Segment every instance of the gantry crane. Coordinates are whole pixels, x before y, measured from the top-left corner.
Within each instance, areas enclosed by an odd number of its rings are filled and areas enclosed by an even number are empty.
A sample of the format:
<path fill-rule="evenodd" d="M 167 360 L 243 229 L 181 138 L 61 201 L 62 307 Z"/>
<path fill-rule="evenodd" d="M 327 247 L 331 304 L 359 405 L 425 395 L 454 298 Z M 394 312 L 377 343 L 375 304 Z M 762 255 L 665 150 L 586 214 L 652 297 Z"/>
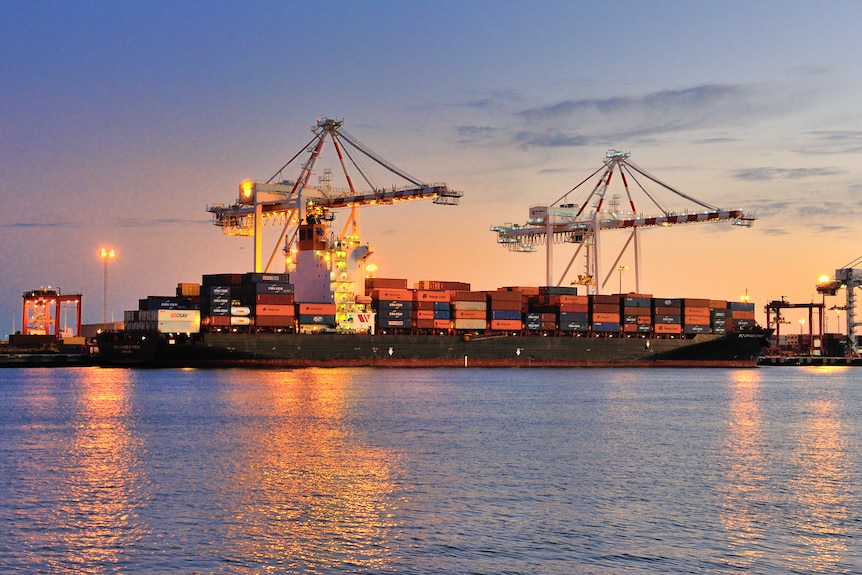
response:
<path fill-rule="evenodd" d="M 640 292 L 640 252 L 639 231 L 647 227 L 665 227 L 680 223 L 726 222 L 750 228 L 756 217 L 739 209 L 723 210 L 685 194 L 663 183 L 629 160 L 630 153 L 611 149 L 606 153 L 605 164 L 549 206 L 531 206 L 529 219 L 525 225 L 507 223 L 501 226 L 491 226 L 491 231 L 497 232 L 499 243 L 516 252 L 535 252 L 538 245 L 546 245 L 546 286 L 561 285 L 581 251 L 585 251 L 584 271 L 573 284 L 580 284 L 597 293 L 604 287 L 627 249 L 632 246 L 634 253 L 636 291 Z M 600 262 L 600 232 L 606 230 L 630 230 L 629 236 L 601 283 L 596 284 L 602 273 Z M 558 282 L 553 284 L 553 245 L 557 243 L 571 243 L 579 245 Z M 646 188 L 647 180 L 697 206 L 696 211 L 672 211 L 664 206 L 658 196 Z M 650 202 L 662 212 L 658 215 L 644 216 L 636 207 L 629 184 L 629 179 L 636 184 Z M 619 196 L 612 196 L 606 205 L 606 198 L 613 176 L 618 171 L 623 184 L 627 206 L 621 208 Z M 572 203 L 569 196 L 600 173 L 600 177 L 585 200 L 580 203 Z"/>
<path fill-rule="evenodd" d="M 855 328 L 862 326 L 862 322 L 856 321 L 855 312 L 855 290 L 862 287 L 862 270 L 852 267 L 862 263 L 862 256 L 840 269 L 836 269 L 834 277 L 819 284 L 816 289 L 825 297 L 826 295 L 835 296 L 838 289 L 846 288 L 846 303 L 845 307 L 847 320 L 846 327 L 849 352 L 855 356 L 859 356 L 861 351 Z"/>
<path fill-rule="evenodd" d="M 239 199 L 232 205 L 217 204 L 206 207 L 214 215 L 214 224 L 220 227 L 227 236 L 254 236 L 254 272 L 272 272 L 279 252 L 284 250 L 285 272 L 297 270 L 297 296 L 311 298 L 304 301 L 317 301 L 324 298 L 332 268 L 330 256 L 334 251 L 351 253 L 355 264 L 370 256 L 370 246 L 360 247 L 358 207 L 422 199 L 432 199 L 435 204 L 457 205 L 463 192 L 449 189 L 445 183 L 427 184 L 398 168 L 372 151 L 343 129 L 343 122 L 324 117 L 311 129 L 315 136 L 265 183 L 246 181 L 240 184 Z M 331 139 L 347 182 L 347 189 L 334 189 L 331 184 L 332 171 L 325 169 L 317 187 L 309 184 L 327 139 Z M 375 184 L 371 173 L 361 162 L 364 156 L 407 182 L 405 186 L 384 188 Z M 281 234 L 265 266 L 263 262 L 263 229 L 265 225 L 282 226 Z M 330 232 L 330 223 L 335 219 L 332 210 L 350 208 L 350 214 L 340 234 L 336 237 Z M 295 181 L 283 179 L 282 175 L 305 151 L 310 153 Z M 348 160 L 371 188 L 367 193 L 357 191 L 348 168 Z"/>

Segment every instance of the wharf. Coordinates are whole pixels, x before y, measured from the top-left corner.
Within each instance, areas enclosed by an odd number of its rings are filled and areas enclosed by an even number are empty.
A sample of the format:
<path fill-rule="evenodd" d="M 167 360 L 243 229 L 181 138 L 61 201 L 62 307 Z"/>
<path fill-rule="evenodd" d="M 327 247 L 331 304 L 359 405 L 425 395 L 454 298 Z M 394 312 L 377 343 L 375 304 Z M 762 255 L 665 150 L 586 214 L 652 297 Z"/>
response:
<path fill-rule="evenodd" d="M 761 356 L 757 362 L 757 366 L 862 366 L 862 357 L 840 357 L 818 356 Z"/>

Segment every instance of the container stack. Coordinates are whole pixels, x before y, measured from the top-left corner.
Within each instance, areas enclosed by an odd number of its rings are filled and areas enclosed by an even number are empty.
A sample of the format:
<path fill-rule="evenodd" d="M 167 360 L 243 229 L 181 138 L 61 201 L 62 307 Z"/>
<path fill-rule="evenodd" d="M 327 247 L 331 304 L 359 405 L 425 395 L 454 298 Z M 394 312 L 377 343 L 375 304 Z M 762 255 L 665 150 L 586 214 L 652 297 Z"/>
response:
<path fill-rule="evenodd" d="M 453 322 L 453 326 L 455 330 L 483 330 L 487 329 L 487 317 L 488 313 L 487 298 L 485 292 L 463 291 L 455 291 L 452 296 L 451 311 Z"/>
<path fill-rule="evenodd" d="M 204 274 L 200 291 L 200 306 L 203 317 L 202 322 L 206 327 L 219 329 L 227 327 L 240 328 L 253 326 L 291 330 L 295 329 L 294 289 L 287 274 L 252 273 L 240 274 Z"/>
<path fill-rule="evenodd" d="M 450 316 L 450 291 L 417 289 L 413 293 L 413 300 L 412 323 L 413 328 L 421 330 L 449 330 L 451 325 Z"/>
<path fill-rule="evenodd" d="M 659 335 L 675 335 L 683 333 L 682 322 L 682 299 L 667 299 L 655 298 L 653 301 L 653 328 L 655 333 Z"/>
<path fill-rule="evenodd" d="M 624 296 L 622 301 L 623 309 L 623 320 L 622 327 L 624 333 L 628 333 L 649 334 L 652 330 L 652 298 L 649 296 L 635 295 Z"/>
<path fill-rule="evenodd" d="M 722 335 L 726 334 L 727 330 L 727 318 L 729 313 L 728 306 L 728 302 L 723 300 L 710 300 L 710 325 L 712 333 Z"/>
<path fill-rule="evenodd" d="M 754 326 L 754 304 L 746 302 L 729 302 L 730 322 L 727 329 L 734 331 L 739 331 L 749 329 Z"/>
<path fill-rule="evenodd" d="M 373 308 L 376 312 L 377 326 L 378 330 L 401 329 L 412 329 L 413 305 L 413 292 L 406 288 L 374 288 L 371 293 Z"/>
<path fill-rule="evenodd" d="M 524 328 L 522 317 L 522 295 L 520 291 L 487 291 L 488 315 L 487 317 L 489 329 L 493 331 L 519 331 Z"/>
<path fill-rule="evenodd" d="M 706 334 L 710 333 L 710 324 L 711 320 L 710 301 L 707 299 L 699 299 L 687 298 L 683 300 L 683 332 L 688 335 Z"/>
<path fill-rule="evenodd" d="M 325 329 L 333 329 L 336 325 L 336 303 L 297 303 L 299 332 L 304 333 L 311 333 Z"/>
<path fill-rule="evenodd" d="M 591 299 L 592 303 L 591 318 L 591 328 L 593 332 L 600 333 L 620 333 L 621 308 L 620 307 L 621 301 L 619 295 L 594 295 Z"/>

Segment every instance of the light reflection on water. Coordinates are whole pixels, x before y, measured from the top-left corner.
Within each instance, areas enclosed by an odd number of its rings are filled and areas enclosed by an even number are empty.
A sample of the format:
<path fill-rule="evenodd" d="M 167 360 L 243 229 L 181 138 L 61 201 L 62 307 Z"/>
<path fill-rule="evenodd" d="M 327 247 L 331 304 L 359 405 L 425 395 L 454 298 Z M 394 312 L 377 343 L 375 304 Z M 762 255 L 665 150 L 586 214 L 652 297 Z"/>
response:
<path fill-rule="evenodd" d="M 0 567 L 2 574 L 57 573 L 424 573 L 839 573 L 862 572 L 862 484 L 857 463 L 861 456 L 862 394 L 849 368 L 778 368 L 751 370 L 440 370 L 148 371 L 73 368 L 0 371 Z"/>

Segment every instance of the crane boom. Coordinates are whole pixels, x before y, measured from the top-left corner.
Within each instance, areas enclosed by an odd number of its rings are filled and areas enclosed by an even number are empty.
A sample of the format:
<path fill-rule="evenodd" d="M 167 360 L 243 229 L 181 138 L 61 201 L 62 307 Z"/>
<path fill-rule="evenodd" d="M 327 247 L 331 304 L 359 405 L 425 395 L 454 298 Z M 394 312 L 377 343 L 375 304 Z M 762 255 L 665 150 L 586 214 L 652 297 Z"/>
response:
<path fill-rule="evenodd" d="M 546 245 L 546 285 L 554 285 L 552 247 L 556 243 L 573 243 L 579 246 L 572 260 L 577 256 L 585 245 L 586 268 L 575 283 L 596 286 L 596 278 L 601 277 L 599 242 L 600 232 L 608 230 L 630 230 L 631 236 L 624 247 L 633 246 L 635 254 L 636 290 L 640 289 L 638 230 L 651 227 L 667 227 L 678 224 L 712 222 L 728 222 L 739 226 L 750 227 L 757 217 L 740 209 L 721 209 L 687 195 L 662 182 L 629 160 L 630 153 L 611 150 L 606 153 L 604 168 L 598 169 L 551 205 L 531 207 L 529 218 L 525 224 L 507 223 L 489 228 L 498 235 L 497 242 L 515 252 L 535 252 L 540 245 Z M 672 211 L 665 207 L 656 194 L 640 182 L 639 175 L 678 197 L 695 204 L 697 208 Z M 630 210 L 620 210 L 615 196 L 606 207 L 604 202 L 615 171 L 619 172 Z M 637 210 L 628 180 L 635 183 L 643 194 L 661 213 L 654 215 L 645 215 Z M 568 196 L 601 172 L 600 177 L 584 201 L 572 204 Z M 561 284 L 572 265 L 571 261 L 557 284 Z M 608 282 L 610 271 L 600 286 L 596 290 Z M 613 266 L 620 262 L 621 252 Z"/>

